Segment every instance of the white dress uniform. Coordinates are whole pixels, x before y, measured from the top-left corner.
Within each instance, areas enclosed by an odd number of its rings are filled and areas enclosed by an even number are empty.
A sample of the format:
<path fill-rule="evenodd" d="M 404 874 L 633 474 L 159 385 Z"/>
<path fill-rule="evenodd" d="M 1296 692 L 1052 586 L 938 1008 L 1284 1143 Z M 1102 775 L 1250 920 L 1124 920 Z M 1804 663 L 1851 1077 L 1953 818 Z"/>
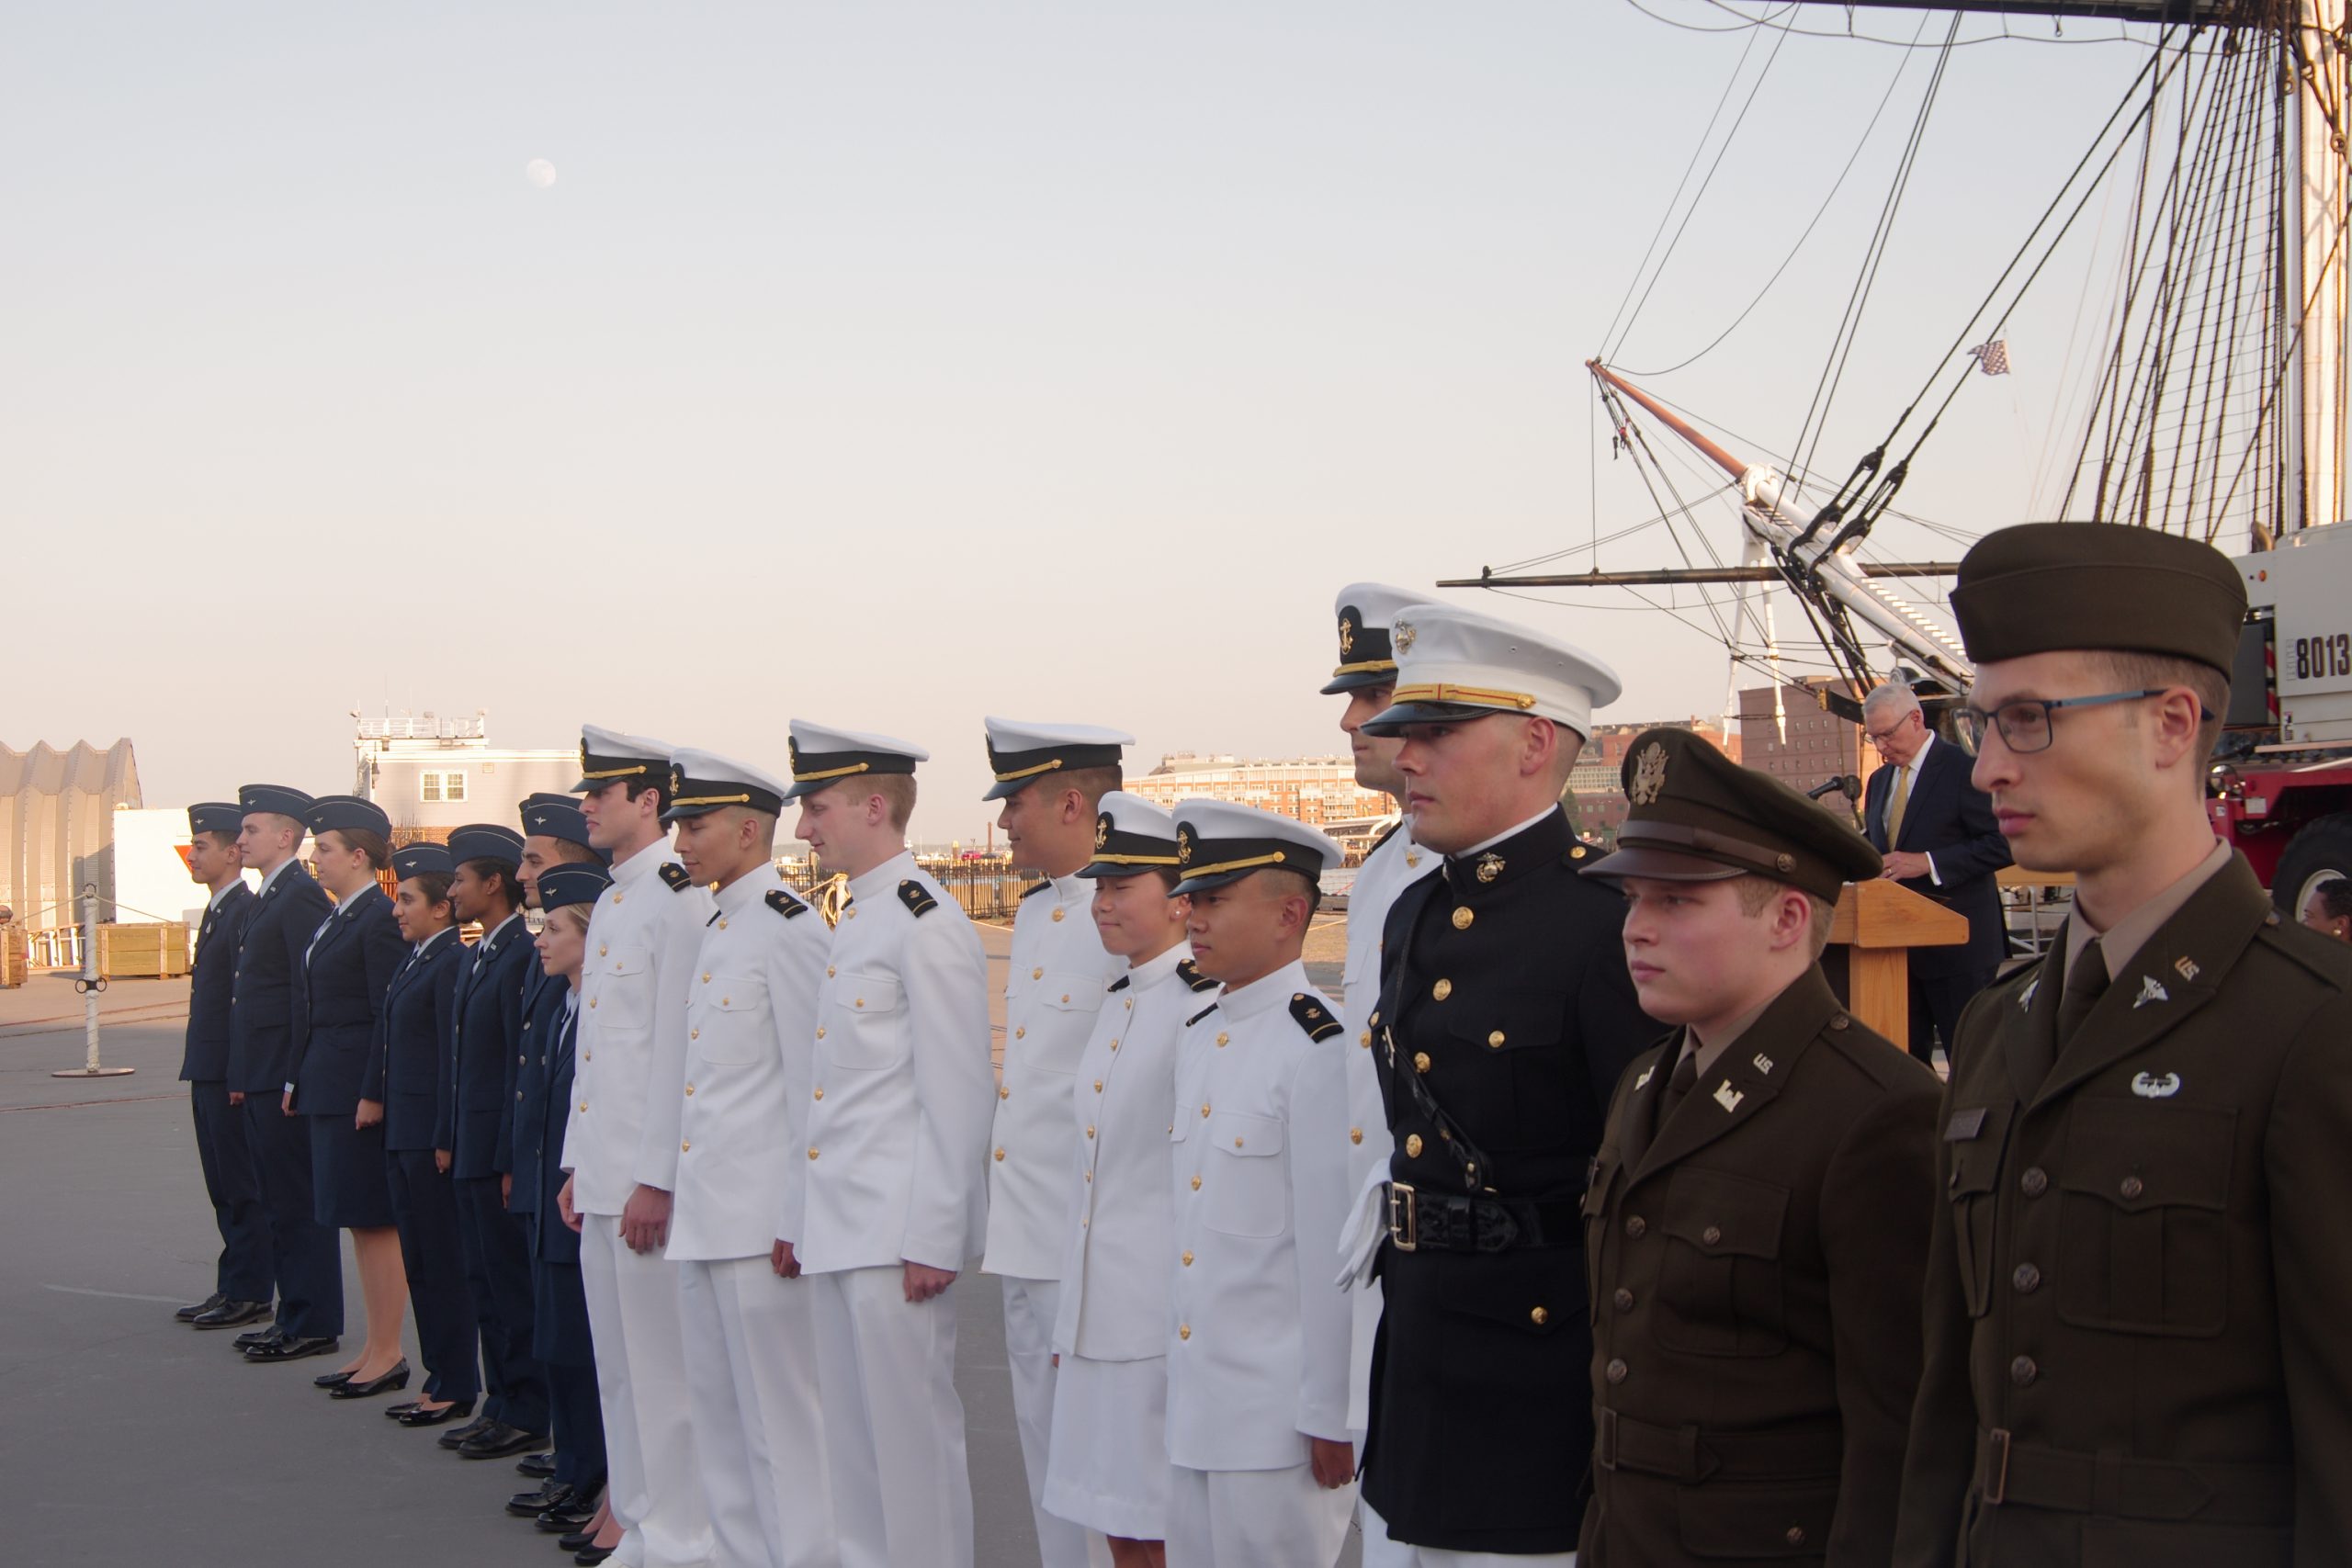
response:
<path fill-rule="evenodd" d="M 1412 843 L 1408 825 L 1390 831 L 1362 863 L 1350 888 L 1341 1015 L 1350 1049 L 1347 1054 L 1350 1190 L 1357 1193 L 1385 1179 L 1390 1146 L 1378 1075 L 1373 1056 L 1370 1015 L 1377 1009 L 1384 928 L 1389 909 L 1399 894 L 1422 875 L 1433 874 L 1442 858 Z M 1349 1424 L 1360 1449 L 1369 1419 L 1370 1365 L 1382 1307 L 1379 1282 L 1375 1278 L 1351 1291 L 1351 1344 L 1349 1387 Z"/>
<path fill-rule="evenodd" d="M 675 1190 L 687 993 L 711 899 L 660 846 L 650 846 L 612 866 L 613 883 L 595 903 L 585 940 L 573 1087 L 560 1164 L 572 1177 L 574 1208 L 582 1215 L 581 1260 L 607 1443 L 610 1505 L 625 1533 L 614 1559 L 634 1568 L 693 1568 L 711 1562 L 713 1547 L 685 1379 L 676 1269 L 660 1250 L 635 1253 L 619 1237 L 618 1217 L 637 1185 Z M 590 728 L 582 739 L 583 790 L 620 777 L 667 772 L 667 745 Z"/>
<path fill-rule="evenodd" d="M 830 939 L 823 920 L 766 863 L 718 889 L 689 989 L 676 1189 L 667 1253 L 679 1270 L 687 1380 L 718 1563 L 724 1568 L 831 1568 L 839 1562 L 817 1379 L 814 1292 L 806 1281 L 779 1279 L 772 1265 L 788 1158 L 801 1157 L 811 1077 L 815 1003 Z M 667 819 L 733 804 L 777 813 L 785 785 L 747 766 L 689 749 L 673 758 L 675 796 Z"/>
<path fill-rule="evenodd" d="M 843 1568 L 968 1568 L 973 1560 L 972 1507 L 961 1404 L 954 1385 L 956 1302 L 952 1290 L 915 1305 L 904 1300 L 904 1262 L 960 1271 L 979 1242 L 987 1141 L 995 1103 L 985 950 L 961 908 L 904 852 L 850 880 L 818 998 L 805 1158 L 788 1164 L 781 1238 L 792 1242 L 817 1296 L 819 1371 Z M 854 770 L 909 772 L 924 754 L 899 740 L 819 728 L 792 720 L 796 793 L 809 793 Z"/>

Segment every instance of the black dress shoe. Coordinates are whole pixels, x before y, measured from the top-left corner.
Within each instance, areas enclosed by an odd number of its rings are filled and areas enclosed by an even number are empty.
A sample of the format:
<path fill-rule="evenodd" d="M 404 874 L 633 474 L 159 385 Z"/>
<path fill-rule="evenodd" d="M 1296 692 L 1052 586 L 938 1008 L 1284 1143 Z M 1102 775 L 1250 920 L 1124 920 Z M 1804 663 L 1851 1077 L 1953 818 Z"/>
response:
<path fill-rule="evenodd" d="M 339 1348 L 339 1338 L 333 1337 L 285 1337 L 275 1342 L 258 1345 L 244 1352 L 247 1361 L 256 1364 L 284 1362 L 333 1352 Z"/>
<path fill-rule="evenodd" d="M 458 1449 L 460 1457 L 469 1460 L 482 1460 L 508 1456 L 524 1451 L 546 1440 L 547 1433 L 529 1431 L 499 1422 L 464 1441 Z"/>
<path fill-rule="evenodd" d="M 332 1390 L 339 1387 L 349 1381 L 353 1374 L 345 1370 L 321 1375 L 313 1379 L 314 1386 L 322 1389 Z"/>
<path fill-rule="evenodd" d="M 536 1517 L 536 1529 L 549 1534 L 569 1534 L 586 1529 L 595 1518 L 598 1510 L 594 1494 L 582 1494 L 575 1489 L 574 1495 L 566 1506 L 549 1509 Z"/>
<path fill-rule="evenodd" d="M 560 1501 L 568 1500 L 572 1493 L 569 1483 L 550 1480 L 537 1489 L 511 1495 L 505 1506 L 507 1512 L 517 1517 L 533 1517 Z"/>
<path fill-rule="evenodd" d="M 185 1323 L 191 1323 L 199 1316 L 221 1306 L 227 1299 L 222 1292 L 215 1292 L 201 1303 L 178 1308 L 175 1314 L 176 1320 Z"/>
<path fill-rule="evenodd" d="M 411 1369 L 403 1358 L 380 1377 L 365 1381 L 347 1379 L 330 1391 L 330 1397 L 338 1400 L 358 1400 L 405 1388 L 411 1377 Z"/>
<path fill-rule="evenodd" d="M 559 1538 L 556 1543 L 560 1550 L 567 1553 L 575 1552 L 592 1544 L 597 1531 L 584 1526 Z"/>
<path fill-rule="evenodd" d="M 272 1310 L 271 1303 L 264 1302 L 243 1302 L 226 1301 L 191 1321 L 191 1326 L 198 1329 L 209 1330 L 241 1326 L 257 1322 L 270 1316 Z"/>
<path fill-rule="evenodd" d="M 425 1409 L 420 1401 L 397 1418 L 403 1427 L 419 1428 L 439 1426 L 452 1420 L 470 1416 L 474 1406 L 472 1399 L 450 1404 L 436 1409 Z"/>
<path fill-rule="evenodd" d="M 536 1479 L 548 1479 L 553 1476 L 555 1469 L 555 1456 L 551 1450 L 525 1455 L 514 1466 L 518 1472 Z"/>
<path fill-rule="evenodd" d="M 578 1551 L 572 1560 L 582 1568 L 594 1568 L 610 1557 L 614 1549 L 607 1547 L 599 1547 L 592 1544 Z"/>
<path fill-rule="evenodd" d="M 272 1323 L 265 1327 L 239 1335 L 232 1343 L 234 1348 L 240 1351 L 249 1350 L 258 1345 L 281 1339 L 285 1337 L 281 1326 Z"/>
<path fill-rule="evenodd" d="M 482 1431 L 500 1425 L 485 1414 L 464 1426 L 443 1435 L 436 1441 L 439 1447 L 454 1450 Z"/>

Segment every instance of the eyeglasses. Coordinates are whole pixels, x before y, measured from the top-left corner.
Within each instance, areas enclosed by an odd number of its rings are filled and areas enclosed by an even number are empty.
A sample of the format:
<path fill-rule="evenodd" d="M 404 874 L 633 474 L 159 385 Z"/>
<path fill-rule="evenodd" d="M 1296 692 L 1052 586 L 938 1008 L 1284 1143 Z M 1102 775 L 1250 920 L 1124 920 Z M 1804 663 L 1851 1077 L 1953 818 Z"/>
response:
<path fill-rule="evenodd" d="M 1958 717 L 1973 750 L 1980 750 L 1988 728 L 1997 730 L 2005 745 L 2014 753 L 2028 754 L 2048 750 L 2053 739 L 2052 714 L 2058 709 L 2099 706 L 2161 696 L 2173 688 L 2150 688 L 2054 700 L 2021 699 L 2001 705 L 1990 713 L 1971 706 L 1961 708 Z"/>
<path fill-rule="evenodd" d="M 1900 733 L 1914 717 L 1925 718 L 1919 710 L 1915 709 L 1907 712 L 1884 730 L 1873 730 L 1865 726 L 1864 734 L 1874 745 L 1883 746 L 1884 742 Z"/>

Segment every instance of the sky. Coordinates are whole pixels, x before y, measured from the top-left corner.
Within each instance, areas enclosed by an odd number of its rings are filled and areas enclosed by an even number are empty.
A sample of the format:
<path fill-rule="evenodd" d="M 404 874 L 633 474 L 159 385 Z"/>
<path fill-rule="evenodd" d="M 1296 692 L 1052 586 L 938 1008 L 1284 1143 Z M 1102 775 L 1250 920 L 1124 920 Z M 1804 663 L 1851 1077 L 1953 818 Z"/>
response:
<path fill-rule="evenodd" d="M 789 716 L 907 737 L 933 751 L 918 837 L 978 836 L 985 713 L 1124 727 L 1144 768 L 1172 750 L 1287 756 L 1337 751 L 1332 595 L 1350 581 L 1422 586 L 1611 535 L 1655 509 L 1595 420 L 1586 358 L 1660 370 L 1715 339 L 1789 254 L 1860 141 L 1862 153 L 1780 283 L 1719 348 L 1647 385 L 1770 451 L 1792 444 L 1935 58 L 1864 41 L 1755 33 L 1711 0 L 1295 4 L 193 6 L 17 6 L 0 25 L 0 567 L 9 660 L 0 743 L 133 740 L 149 805 L 220 796 L 247 780 L 348 788 L 354 710 L 484 711 L 497 745 L 568 747 L 592 721 L 784 769 Z M 2110 24 L 2016 23 L 2036 39 L 1956 49 L 1816 460 L 1842 472 L 1917 391 L 2145 54 Z M 2013 377 L 1973 382 L 1921 460 L 1902 504 L 1971 533 L 2045 513 L 2062 368 L 2096 256 L 2085 248 L 2011 323 Z M 1597 652 L 1625 678 L 1614 721 L 1719 713 L 1729 669 L 1714 640 L 1618 592 L 1466 598 Z M 1730 123 L 1768 55 L 1770 68 L 1645 303 L 1618 337 L 1610 328 L 1718 106 Z M 1653 527 L 1555 569 L 1677 565 L 1672 538 Z M 1951 559 L 1951 542 L 1891 525 L 1889 554 Z M 1909 39 L 1920 18 L 1863 12 L 1863 30 Z M 1699 530 L 1735 554 L 1735 517 L 1717 504 Z M 1846 7 L 1811 6 L 1798 25 L 1839 33 Z"/>

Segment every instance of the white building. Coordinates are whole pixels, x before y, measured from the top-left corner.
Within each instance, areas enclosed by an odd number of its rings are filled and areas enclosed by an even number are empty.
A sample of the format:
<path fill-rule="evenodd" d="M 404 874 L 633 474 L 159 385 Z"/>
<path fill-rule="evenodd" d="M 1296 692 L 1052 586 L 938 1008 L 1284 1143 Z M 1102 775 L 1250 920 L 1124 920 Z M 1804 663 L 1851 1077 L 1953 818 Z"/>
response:
<path fill-rule="evenodd" d="M 486 713 L 479 709 L 470 718 L 442 717 L 431 712 L 358 719 L 355 745 L 356 756 L 355 793 L 381 807 L 401 840 L 443 839 L 451 828 L 476 822 L 519 826 L 518 807 L 528 794 L 569 792 L 580 776 L 577 749 L 527 750 L 492 748 L 487 735 Z"/>

